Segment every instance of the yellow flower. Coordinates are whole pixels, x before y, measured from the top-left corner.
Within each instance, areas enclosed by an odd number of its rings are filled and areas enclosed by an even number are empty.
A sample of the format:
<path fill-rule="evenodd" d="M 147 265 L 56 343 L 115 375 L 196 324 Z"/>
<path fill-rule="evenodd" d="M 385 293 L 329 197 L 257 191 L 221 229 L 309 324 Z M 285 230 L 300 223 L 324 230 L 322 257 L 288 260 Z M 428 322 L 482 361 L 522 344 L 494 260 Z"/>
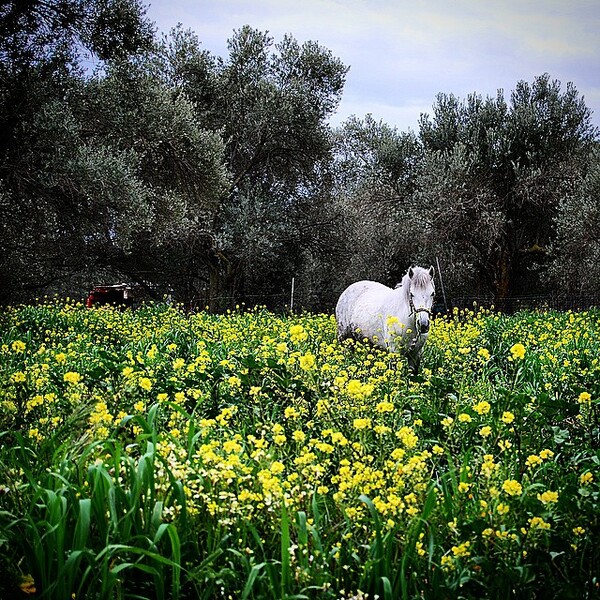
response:
<path fill-rule="evenodd" d="M 497 512 L 501 515 L 505 515 L 506 514 L 510 511 L 510 507 L 507 505 L 503 503 L 499 503 L 496 508 Z"/>
<path fill-rule="evenodd" d="M 16 383 L 22 383 L 26 381 L 26 376 L 24 375 L 26 374 L 21 371 L 17 371 L 11 375 L 11 379 Z"/>
<path fill-rule="evenodd" d="M 185 363 L 185 360 L 182 358 L 177 358 L 173 361 L 173 365 L 172 365 L 174 370 L 179 370 L 184 367 Z"/>
<path fill-rule="evenodd" d="M 306 439 L 306 435 L 303 431 L 299 430 L 295 430 L 292 434 L 292 438 L 297 442 L 302 442 Z"/>
<path fill-rule="evenodd" d="M 332 443 L 339 444 L 340 446 L 344 446 L 348 445 L 348 441 L 345 437 L 341 432 L 331 432 L 331 435 L 330 433 Z"/>
<path fill-rule="evenodd" d="M 296 418 L 300 416 L 300 412 L 294 407 L 287 407 L 284 412 L 284 417 L 287 419 L 292 419 Z"/>
<path fill-rule="evenodd" d="M 152 380 L 146 377 L 142 377 L 139 381 L 139 386 L 144 390 L 149 392 L 152 387 Z"/>
<path fill-rule="evenodd" d="M 73 384 L 78 384 L 81 380 L 81 375 L 76 372 L 70 371 L 66 373 L 65 373 L 63 378 L 65 382 L 67 382 Z"/>
<path fill-rule="evenodd" d="M 36 590 L 34 578 L 29 574 L 25 575 L 21 575 L 20 578 L 19 587 L 22 592 L 27 595 L 31 595 L 36 594 Z"/>
<path fill-rule="evenodd" d="M 232 388 L 240 388 L 242 384 L 242 382 L 240 378 L 236 376 L 230 376 L 227 380 L 228 385 Z"/>
<path fill-rule="evenodd" d="M 558 502 L 558 492 L 548 490 L 540 494 L 537 494 L 537 497 L 543 504 L 554 503 Z"/>
<path fill-rule="evenodd" d="M 223 408 L 220 414 L 215 417 L 215 421 L 219 423 L 220 425 L 225 426 L 232 417 L 237 411 L 237 407 L 233 406 Z"/>
<path fill-rule="evenodd" d="M 391 402 L 385 401 L 381 401 L 383 402 L 379 402 L 376 406 L 376 410 L 378 413 L 393 412 L 394 410 L 394 406 Z"/>
<path fill-rule="evenodd" d="M 353 424 L 354 428 L 358 430 L 362 430 L 367 428 L 370 427 L 371 423 L 371 419 L 369 418 L 358 418 L 354 419 Z"/>
<path fill-rule="evenodd" d="M 588 485 L 593 481 L 594 477 L 592 473 L 588 471 L 580 475 L 579 479 L 582 486 L 584 486 Z"/>
<path fill-rule="evenodd" d="M 472 420 L 471 416 L 469 414 L 465 413 L 461 413 L 458 417 L 458 420 L 463 423 L 470 423 Z"/>
<path fill-rule="evenodd" d="M 378 425 L 373 428 L 373 429 L 376 434 L 380 435 L 384 435 L 390 432 L 391 428 L 387 426 L 383 425 Z"/>
<path fill-rule="evenodd" d="M 510 349 L 512 359 L 518 359 L 522 360 L 524 358 L 525 354 L 525 347 L 520 343 L 515 343 Z"/>
<path fill-rule="evenodd" d="M 526 460 L 526 462 L 527 466 L 532 467 L 542 463 L 543 461 L 541 457 L 537 455 L 533 454 L 531 456 L 530 454 Z"/>
<path fill-rule="evenodd" d="M 396 432 L 396 436 L 403 444 L 407 449 L 412 449 L 417 445 L 418 441 L 418 436 L 414 432 L 412 428 L 407 426 L 403 426 L 400 430 Z"/>
<path fill-rule="evenodd" d="M 505 424 L 509 424 L 513 422 L 515 418 L 514 414 L 509 411 L 504 411 L 502 416 L 501 419 Z"/>
<path fill-rule="evenodd" d="M 299 357 L 299 362 L 300 368 L 305 371 L 309 371 L 314 368 L 315 364 L 315 358 L 313 354 L 308 353 Z"/>
<path fill-rule="evenodd" d="M 271 465 L 270 472 L 276 475 L 281 473 L 284 471 L 285 467 L 283 463 L 279 461 L 274 461 Z"/>
<path fill-rule="evenodd" d="M 14 353 L 23 353 L 26 347 L 26 344 L 20 340 L 16 340 L 12 342 L 11 347 Z"/>
<path fill-rule="evenodd" d="M 453 424 L 454 420 L 453 418 L 448 416 L 449 417 L 445 417 L 441 422 L 442 426 L 443 426 L 446 428 L 448 428 Z"/>
<path fill-rule="evenodd" d="M 490 426 L 484 426 L 480 428 L 479 433 L 482 437 L 487 437 L 491 435 L 492 431 L 492 430 Z"/>
<path fill-rule="evenodd" d="M 457 546 L 452 546 L 451 550 L 454 556 L 458 558 L 463 557 L 467 557 L 471 554 L 469 550 L 470 544 L 471 542 L 467 541 Z"/>
<path fill-rule="evenodd" d="M 478 355 L 485 360 L 489 360 L 490 356 L 490 352 L 485 348 L 480 348 L 478 352 Z"/>
<path fill-rule="evenodd" d="M 309 337 L 302 325 L 298 324 L 294 325 L 290 328 L 290 339 L 294 342 L 300 342 L 305 340 Z"/>
<path fill-rule="evenodd" d="M 546 530 L 550 529 L 550 524 L 544 521 L 544 519 L 536 516 L 529 519 L 530 528 L 533 529 L 537 529 Z"/>
<path fill-rule="evenodd" d="M 30 428 L 28 432 L 28 436 L 33 439 L 37 441 L 42 441 L 45 437 L 40 433 L 38 428 Z"/>
<path fill-rule="evenodd" d="M 481 401 L 473 406 L 473 410 L 479 414 L 480 415 L 484 415 L 489 413 L 491 408 L 490 403 L 486 401 Z"/>
<path fill-rule="evenodd" d="M 391 315 L 387 317 L 386 322 L 387 327 L 390 328 L 394 325 L 399 323 L 399 321 L 398 317 Z"/>
<path fill-rule="evenodd" d="M 391 458 L 396 461 L 401 461 L 404 457 L 406 455 L 406 451 L 401 448 L 397 448 L 393 450 L 391 454 Z"/>
<path fill-rule="evenodd" d="M 578 397 L 578 402 L 583 404 L 584 403 L 589 403 L 591 400 L 591 395 L 587 392 L 581 392 Z"/>
<path fill-rule="evenodd" d="M 520 495 L 522 492 L 522 488 L 521 484 L 517 481 L 512 479 L 508 479 L 502 484 L 502 488 L 508 495 L 513 496 Z"/>
<path fill-rule="evenodd" d="M 235 440 L 228 440 L 223 443 L 223 450 L 228 454 L 236 454 L 241 452 L 242 448 L 241 444 Z"/>
<path fill-rule="evenodd" d="M 361 394 L 361 391 L 362 385 L 360 381 L 353 379 L 347 382 L 346 391 L 350 396 L 357 396 Z"/>

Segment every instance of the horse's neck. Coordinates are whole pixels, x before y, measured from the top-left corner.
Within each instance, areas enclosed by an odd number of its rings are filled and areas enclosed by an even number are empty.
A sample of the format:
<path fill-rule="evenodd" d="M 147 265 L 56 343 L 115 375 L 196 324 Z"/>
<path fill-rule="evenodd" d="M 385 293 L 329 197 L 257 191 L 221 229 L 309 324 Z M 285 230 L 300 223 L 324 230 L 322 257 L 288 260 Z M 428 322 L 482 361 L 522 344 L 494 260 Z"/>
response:
<path fill-rule="evenodd" d="M 393 291 L 394 295 L 394 314 L 399 318 L 407 325 L 409 325 L 409 321 L 411 317 L 411 312 L 409 296 L 409 290 L 410 282 L 407 274 L 403 279 L 401 286 L 400 286 Z"/>

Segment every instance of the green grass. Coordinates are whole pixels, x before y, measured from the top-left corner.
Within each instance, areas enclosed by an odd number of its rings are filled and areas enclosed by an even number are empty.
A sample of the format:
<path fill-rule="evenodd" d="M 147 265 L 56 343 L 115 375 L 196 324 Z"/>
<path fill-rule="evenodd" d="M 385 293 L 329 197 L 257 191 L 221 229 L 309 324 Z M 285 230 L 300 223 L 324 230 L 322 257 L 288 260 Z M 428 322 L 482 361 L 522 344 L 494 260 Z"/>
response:
<path fill-rule="evenodd" d="M 0 315 L 0 569 L 9 575 L 0 581 L 0 598 L 24 598 L 34 585 L 36 597 L 48 599 L 325 598 L 600 598 L 600 469 L 600 313 L 462 313 L 436 319 L 418 378 L 410 377 L 404 360 L 359 343 L 338 344 L 333 319 L 326 315 L 279 316 L 260 310 L 219 315 L 187 315 L 175 308 L 148 305 L 136 311 L 88 310 L 71 303 L 7 308 Z"/>

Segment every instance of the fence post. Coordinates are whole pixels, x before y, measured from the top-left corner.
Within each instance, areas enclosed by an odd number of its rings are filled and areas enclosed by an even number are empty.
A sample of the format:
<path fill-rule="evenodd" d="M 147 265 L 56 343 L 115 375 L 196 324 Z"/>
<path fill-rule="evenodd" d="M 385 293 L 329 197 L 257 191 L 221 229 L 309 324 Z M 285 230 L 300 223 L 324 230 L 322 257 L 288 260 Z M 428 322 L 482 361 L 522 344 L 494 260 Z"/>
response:
<path fill-rule="evenodd" d="M 441 285 L 443 298 L 446 311 L 448 310 L 448 306 L 446 296 L 443 280 L 442 274 L 438 257 L 436 255 L 436 263 Z"/>
<path fill-rule="evenodd" d="M 291 287 L 290 306 L 290 312 L 293 312 L 294 302 L 295 279 L 295 278 L 296 277 L 292 277 L 291 283 Z"/>

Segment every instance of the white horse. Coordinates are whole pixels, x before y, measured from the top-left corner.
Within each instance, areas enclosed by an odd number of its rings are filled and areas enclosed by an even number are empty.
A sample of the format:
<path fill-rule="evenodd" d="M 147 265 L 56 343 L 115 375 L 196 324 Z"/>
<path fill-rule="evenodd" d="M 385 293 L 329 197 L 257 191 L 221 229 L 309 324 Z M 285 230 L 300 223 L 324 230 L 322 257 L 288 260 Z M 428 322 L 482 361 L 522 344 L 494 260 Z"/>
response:
<path fill-rule="evenodd" d="M 434 268 L 411 267 L 398 285 L 393 289 L 375 281 L 361 281 L 351 284 L 341 295 L 336 306 L 336 316 L 338 336 L 339 341 L 349 338 L 361 340 L 366 338 L 374 344 L 392 352 L 399 352 L 407 357 L 410 370 L 415 374 L 418 373 L 423 347 L 427 339 L 430 327 L 431 311 L 435 293 L 434 282 Z"/>

